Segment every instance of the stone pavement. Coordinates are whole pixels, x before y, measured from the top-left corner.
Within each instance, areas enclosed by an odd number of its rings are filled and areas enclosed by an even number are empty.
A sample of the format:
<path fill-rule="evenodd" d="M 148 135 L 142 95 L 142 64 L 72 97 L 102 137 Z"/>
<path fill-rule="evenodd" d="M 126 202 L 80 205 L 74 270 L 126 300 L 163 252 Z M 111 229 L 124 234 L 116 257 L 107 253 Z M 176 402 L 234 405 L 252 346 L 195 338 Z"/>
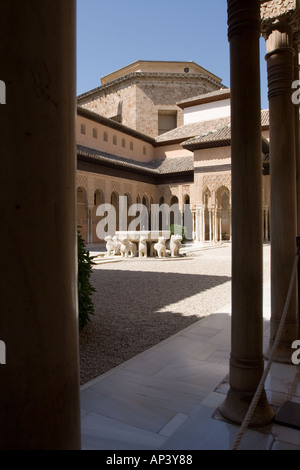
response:
<path fill-rule="evenodd" d="M 204 318 L 168 339 L 124 363 L 81 387 L 82 437 L 82 449 L 126 450 L 230 450 L 240 427 L 222 420 L 218 412 L 218 407 L 223 400 L 228 389 L 228 381 L 230 346 L 231 305 L 226 305 L 220 310 Z M 285 450 L 300 450 L 300 430 L 274 423 L 258 429 L 248 429 L 240 444 L 239 449 L 256 450 L 260 449 Z M 266 391 L 270 403 L 276 413 L 282 404 L 289 400 L 300 403 L 299 366 L 286 365 L 273 363 L 266 384 Z M 270 284 L 268 280 L 264 285 L 264 347 L 268 345 L 270 306 Z"/>

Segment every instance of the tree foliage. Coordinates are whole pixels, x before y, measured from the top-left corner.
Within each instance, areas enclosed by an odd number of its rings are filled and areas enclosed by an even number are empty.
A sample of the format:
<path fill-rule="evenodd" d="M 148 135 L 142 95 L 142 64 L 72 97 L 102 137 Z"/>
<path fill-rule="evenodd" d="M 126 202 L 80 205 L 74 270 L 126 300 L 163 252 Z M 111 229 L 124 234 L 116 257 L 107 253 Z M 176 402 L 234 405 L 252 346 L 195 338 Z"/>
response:
<path fill-rule="evenodd" d="M 92 296 L 95 290 L 90 281 L 90 277 L 92 272 L 92 267 L 95 263 L 93 261 L 93 257 L 91 257 L 89 251 L 86 249 L 84 241 L 79 231 L 77 232 L 78 252 L 78 297 L 79 319 L 79 330 L 81 331 L 91 320 L 90 315 L 94 314 L 94 307 L 93 303 Z"/>

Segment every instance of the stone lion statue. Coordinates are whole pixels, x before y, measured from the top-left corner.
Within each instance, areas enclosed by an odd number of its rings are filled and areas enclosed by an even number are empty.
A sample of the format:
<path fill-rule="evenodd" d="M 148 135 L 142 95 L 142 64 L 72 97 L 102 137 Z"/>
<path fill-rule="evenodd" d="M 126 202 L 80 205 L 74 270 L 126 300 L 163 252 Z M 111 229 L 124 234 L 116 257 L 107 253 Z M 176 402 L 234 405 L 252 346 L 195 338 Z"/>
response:
<path fill-rule="evenodd" d="M 115 242 L 112 237 L 113 236 L 107 236 L 106 238 L 105 236 L 106 246 L 107 256 L 112 256 L 114 254 L 115 246 Z"/>
<path fill-rule="evenodd" d="M 113 238 L 114 244 L 115 242 L 114 254 L 117 255 L 121 255 L 121 242 L 119 241 L 117 236 L 114 236 Z"/>
<path fill-rule="evenodd" d="M 107 256 L 118 255 L 122 254 L 121 253 L 120 251 L 121 245 L 121 244 L 117 237 L 118 236 L 111 237 L 113 236 L 109 236 L 105 237 L 106 244 Z"/>
<path fill-rule="evenodd" d="M 154 249 L 157 253 L 159 258 L 163 258 L 166 257 L 166 239 L 163 237 L 159 237 L 158 242 L 154 244 Z"/>
<path fill-rule="evenodd" d="M 122 238 L 120 241 L 121 246 L 120 249 L 120 250 L 122 257 L 128 258 L 128 256 L 130 257 L 134 257 L 135 255 L 135 244 L 131 242 L 126 238 Z"/>
<path fill-rule="evenodd" d="M 139 258 L 147 258 L 147 241 L 146 237 L 141 236 L 139 240 Z"/>
<path fill-rule="evenodd" d="M 179 251 L 182 245 L 181 243 L 182 239 L 182 236 L 178 235 L 172 235 L 171 238 L 170 243 L 170 247 L 171 257 L 174 257 L 179 256 Z"/>

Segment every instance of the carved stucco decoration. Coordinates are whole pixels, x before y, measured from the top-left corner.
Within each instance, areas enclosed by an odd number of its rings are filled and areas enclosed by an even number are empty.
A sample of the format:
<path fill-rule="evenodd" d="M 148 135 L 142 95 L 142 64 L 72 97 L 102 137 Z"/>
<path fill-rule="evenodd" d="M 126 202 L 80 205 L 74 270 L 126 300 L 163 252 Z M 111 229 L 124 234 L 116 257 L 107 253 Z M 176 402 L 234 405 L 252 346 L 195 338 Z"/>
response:
<path fill-rule="evenodd" d="M 182 187 L 182 191 L 184 195 L 190 195 L 190 185 L 185 185 Z"/>
<path fill-rule="evenodd" d="M 290 29 L 295 33 L 299 31 L 300 21 L 300 17 L 299 0 L 272 0 L 270 1 L 262 2 L 261 7 L 262 31 L 263 35 L 266 39 L 273 30 L 286 31 Z"/>
<path fill-rule="evenodd" d="M 87 176 L 80 174 L 77 173 L 77 187 L 83 187 L 86 191 L 87 187 Z"/>
<path fill-rule="evenodd" d="M 229 173 L 224 174 L 226 175 L 208 175 L 203 177 L 203 187 L 209 189 L 210 192 L 216 192 L 219 188 L 223 186 L 227 188 L 230 192 L 231 190 L 231 174 Z"/>

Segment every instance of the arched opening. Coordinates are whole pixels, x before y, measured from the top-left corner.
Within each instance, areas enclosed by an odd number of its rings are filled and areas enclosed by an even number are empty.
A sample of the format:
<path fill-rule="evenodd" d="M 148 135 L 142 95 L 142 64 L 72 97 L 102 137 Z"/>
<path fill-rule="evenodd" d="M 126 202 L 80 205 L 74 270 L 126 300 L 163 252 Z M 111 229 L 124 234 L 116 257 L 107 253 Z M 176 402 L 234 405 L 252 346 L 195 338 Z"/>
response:
<path fill-rule="evenodd" d="M 171 200 L 170 201 L 170 205 L 171 207 L 175 205 L 178 205 L 179 203 L 178 197 L 176 196 L 172 196 Z M 173 225 L 175 221 L 174 216 L 174 211 L 171 211 L 170 214 L 170 225 Z"/>
<path fill-rule="evenodd" d="M 204 214 L 205 234 L 205 241 L 211 241 L 213 236 L 212 231 L 213 222 L 212 218 L 211 201 L 211 193 L 209 189 L 207 188 L 204 192 L 203 200 L 204 202 Z"/>
<path fill-rule="evenodd" d="M 97 209 L 100 205 L 104 203 L 104 196 L 102 191 L 98 189 L 97 189 L 94 194 L 94 204 L 92 212 L 92 226 L 93 240 L 98 241 L 100 241 L 98 237 L 97 236 L 96 231 L 97 225 L 101 219 L 101 217 L 97 216 L 96 213 Z"/>
<path fill-rule="evenodd" d="M 162 230 L 163 224 L 163 215 L 161 211 L 159 211 L 159 230 Z M 165 202 L 164 197 L 161 197 L 159 200 L 159 206 L 162 206 Z"/>
<path fill-rule="evenodd" d="M 126 206 L 127 213 L 126 218 L 127 216 L 127 226 L 126 230 L 128 230 L 129 225 L 133 219 L 133 217 L 132 216 L 128 216 L 129 209 L 132 204 L 132 198 L 130 194 L 129 193 L 125 193 L 125 195 L 124 195 L 127 199 L 127 208 Z"/>
<path fill-rule="evenodd" d="M 185 230 L 185 235 L 188 240 L 192 240 L 193 238 L 193 216 L 190 203 L 190 197 L 189 195 L 185 195 L 183 199 L 184 203 L 183 226 L 184 224 Z"/>
<path fill-rule="evenodd" d="M 85 188 L 79 187 L 77 189 L 77 226 L 82 236 L 85 241 L 87 240 L 87 200 Z"/>
<path fill-rule="evenodd" d="M 117 192 L 113 192 L 111 195 L 111 200 L 110 202 L 113 207 L 114 207 L 116 215 L 116 230 L 119 231 L 119 196 Z"/>
<path fill-rule="evenodd" d="M 142 225 L 141 230 L 147 230 L 145 229 L 149 228 L 149 212 L 150 214 L 149 205 L 149 200 L 147 196 L 145 195 L 144 195 L 142 200 L 142 204 L 147 208 L 148 214 L 148 221 L 146 218 L 145 222 L 142 222 Z"/>
<path fill-rule="evenodd" d="M 185 195 L 184 198 L 184 204 L 189 205 L 190 203 L 190 196 L 189 195 Z"/>
<path fill-rule="evenodd" d="M 154 203 L 154 201 L 152 197 L 150 199 L 149 214 L 149 230 L 151 230 L 151 221 L 152 207 Z"/>
<path fill-rule="evenodd" d="M 223 186 L 218 189 L 216 196 L 217 208 L 218 230 L 218 240 L 230 240 L 230 233 L 231 229 L 230 224 L 230 196 L 228 188 Z"/>

